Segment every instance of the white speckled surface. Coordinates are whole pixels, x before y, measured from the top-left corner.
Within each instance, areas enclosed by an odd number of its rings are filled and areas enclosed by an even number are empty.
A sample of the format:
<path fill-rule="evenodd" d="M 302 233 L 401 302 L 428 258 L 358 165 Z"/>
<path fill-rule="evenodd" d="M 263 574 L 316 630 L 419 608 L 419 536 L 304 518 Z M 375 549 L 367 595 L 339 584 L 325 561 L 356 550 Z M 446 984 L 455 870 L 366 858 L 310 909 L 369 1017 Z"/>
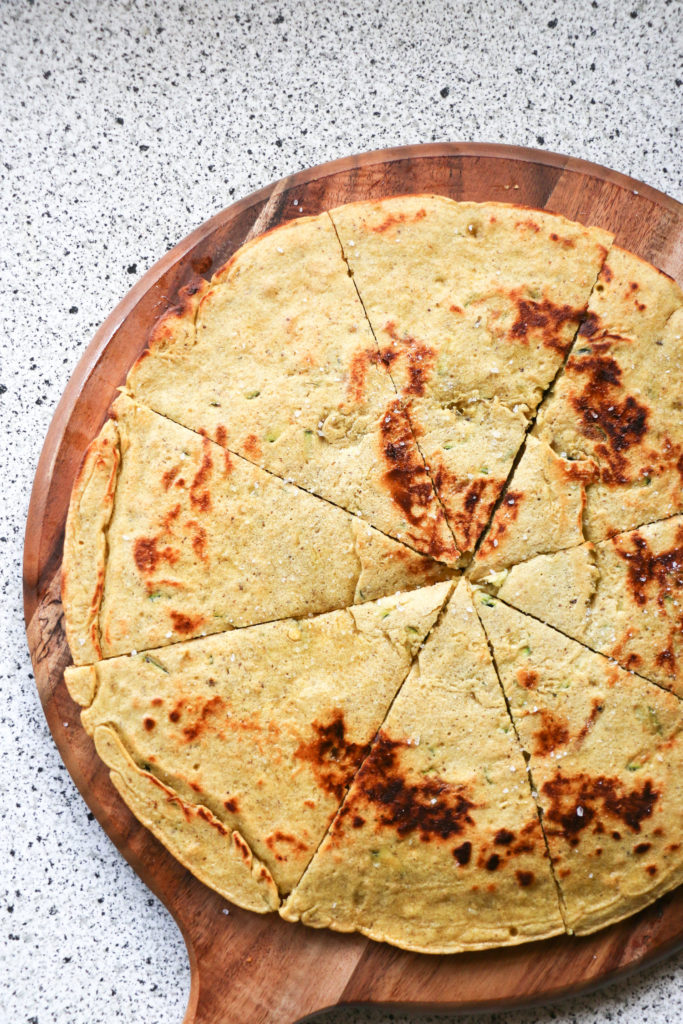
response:
<path fill-rule="evenodd" d="M 372 4 L 351 0 L 233 3 L 198 0 L 163 3 L 6 0 L 0 4 L 0 63 L 2 332 L 0 336 L 3 486 L 0 532 L 3 608 L 0 624 L 0 864 L 0 942 L 4 979 L 0 991 L 0 1021 L 31 1022 L 180 1024 L 189 992 L 189 970 L 182 939 L 163 907 L 150 895 L 92 819 L 60 761 L 40 709 L 25 644 L 20 598 L 21 547 L 30 488 L 44 434 L 74 365 L 96 328 L 133 282 L 171 246 L 219 209 L 288 172 L 353 152 L 427 140 L 480 140 L 538 146 L 602 162 L 681 198 L 683 187 L 680 141 L 683 69 L 676 43 L 683 38 L 683 7 L 678 0 L 582 0 L 574 3 L 418 0 Z M 476 1018 L 481 1021 L 661 1024 L 683 1020 L 683 955 L 614 988 L 558 1007 Z M 401 1015 L 346 1010 L 323 1017 L 329 1023 L 402 1021 Z"/>

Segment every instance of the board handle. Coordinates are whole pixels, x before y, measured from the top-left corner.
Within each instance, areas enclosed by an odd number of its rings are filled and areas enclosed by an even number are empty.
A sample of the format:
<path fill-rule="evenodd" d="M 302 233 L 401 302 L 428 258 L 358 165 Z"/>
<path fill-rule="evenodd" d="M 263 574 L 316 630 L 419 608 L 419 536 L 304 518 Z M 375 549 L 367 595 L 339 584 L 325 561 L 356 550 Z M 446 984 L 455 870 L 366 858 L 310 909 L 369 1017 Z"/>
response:
<path fill-rule="evenodd" d="M 341 935 L 328 931 L 313 932 L 308 928 L 286 922 L 273 913 L 261 915 L 230 906 L 219 896 L 193 880 L 191 897 L 174 914 L 186 941 L 191 967 L 191 992 L 183 1024 L 294 1024 L 311 1014 L 339 1004 L 349 981 L 368 946 L 368 940 L 358 935 Z M 193 907 L 193 921 L 184 920 L 185 908 Z"/>

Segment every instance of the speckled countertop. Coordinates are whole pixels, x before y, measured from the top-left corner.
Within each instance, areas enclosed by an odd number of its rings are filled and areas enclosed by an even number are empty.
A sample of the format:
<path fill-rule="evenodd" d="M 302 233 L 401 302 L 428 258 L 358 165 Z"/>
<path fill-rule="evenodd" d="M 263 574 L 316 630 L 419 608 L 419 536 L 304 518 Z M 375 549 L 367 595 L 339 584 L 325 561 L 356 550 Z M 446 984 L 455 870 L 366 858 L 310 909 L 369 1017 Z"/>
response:
<path fill-rule="evenodd" d="M 42 441 L 59 397 L 92 333 L 136 279 L 176 242 L 225 205 L 289 172 L 354 152 L 430 140 L 478 140 L 536 146 L 602 162 L 682 199 L 681 128 L 683 10 L 678 0 L 584 0 L 568 3 L 484 0 L 473 3 L 424 0 L 369 4 L 355 0 L 163 3 L 6 0 L 0 4 L 0 62 L 2 331 L 0 335 L 0 407 L 3 425 L 0 545 L 3 605 L 0 621 L 0 943 L 3 971 L 0 1020 L 19 1024 L 180 1023 L 189 993 L 189 970 L 184 944 L 171 918 L 129 868 L 94 821 L 60 761 L 38 703 L 25 643 L 20 598 L 22 540 L 30 489 Z M 480 1021 L 666 1024 L 683 1020 L 683 955 L 605 992 L 554 1007 L 476 1018 Z M 401 1015 L 346 1010 L 325 1017 L 331 1023 L 400 1020 Z"/>

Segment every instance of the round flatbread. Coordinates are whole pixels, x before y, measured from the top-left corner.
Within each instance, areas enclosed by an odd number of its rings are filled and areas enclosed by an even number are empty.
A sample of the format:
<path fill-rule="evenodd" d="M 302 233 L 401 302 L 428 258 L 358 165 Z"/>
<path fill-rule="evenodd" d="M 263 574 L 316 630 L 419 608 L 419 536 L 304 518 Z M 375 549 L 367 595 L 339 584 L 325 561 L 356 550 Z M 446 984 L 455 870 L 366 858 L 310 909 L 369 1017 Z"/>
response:
<path fill-rule="evenodd" d="M 614 246 L 609 233 L 536 210 L 423 195 L 357 203 L 291 222 L 247 244 L 155 327 L 103 429 L 89 448 L 74 488 L 66 530 L 62 593 L 72 661 L 65 680 L 115 786 L 133 812 L 197 877 L 237 905 L 430 953 L 452 953 L 594 930 L 633 913 L 681 881 L 682 576 L 683 442 L 680 420 L 683 293 L 666 275 Z"/>

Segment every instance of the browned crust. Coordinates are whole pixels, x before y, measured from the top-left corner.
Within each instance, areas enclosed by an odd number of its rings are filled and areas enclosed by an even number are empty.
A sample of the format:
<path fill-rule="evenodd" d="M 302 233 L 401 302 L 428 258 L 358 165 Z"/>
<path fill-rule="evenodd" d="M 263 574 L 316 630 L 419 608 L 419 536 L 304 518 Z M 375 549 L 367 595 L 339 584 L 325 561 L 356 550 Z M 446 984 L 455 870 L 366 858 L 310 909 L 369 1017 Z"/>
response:
<path fill-rule="evenodd" d="M 121 457 L 119 431 L 113 420 L 109 420 L 87 450 L 73 489 L 67 518 L 62 571 L 62 601 L 65 611 L 65 625 L 68 644 L 75 664 L 82 665 L 103 658 L 99 630 L 99 612 L 103 594 L 107 553 L 107 531 L 113 510 L 116 486 Z"/>
<path fill-rule="evenodd" d="M 175 858 L 203 882 L 237 905 L 261 914 L 276 909 L 280 901 L 277 889 L 268 869 L 255 857 L 246 841 L 240 834 L 217 819 L 209 809 L 200 804 L 188 804 L 171 788 L 135 763 L 112 727 L 101 725 L 95 729 L 94 738 L 98 754 L 109 768 L 112 782 L 135 815 L 169 850 Z"/>
<path fill-rule="evenodd" d="M 460 206 L 468 206 L 474 209 L 486 209 L 493 208 L 512 211 L 524 211 L 538 215 L 547 221 L 553 221 L 557 223 L 570 224 L 587 232 L 592 230 L 599 231 L 607 238 L 613 237 L 613 233 L 605 229 L 589 225 L 585 225 L 581 222 L 572 220 L 564 215 L 550 210 L 525 205 L 495 201 L 489 201 L 477 202 L 464 200 L 456 201 L 447 196 L 437 193 L 399 193 L 375 199 L 364 199 L 331 208 L 328 212 L 334 223 L 334 214 L 340 210 L 358 209 L 376 207 L 402 200 L 421 201 L 437 201 Z M 608 249 L 605 248 L 604 257 L 608 256 Z M 562 245 L 563 239 L 558 237 L 558 242 Z M 422 219 L 415 215 L 412 219 Z M 523 227 L 525 222 L 519 222 Z M 649 266 L 646 261 L 640 261 Z"/>

